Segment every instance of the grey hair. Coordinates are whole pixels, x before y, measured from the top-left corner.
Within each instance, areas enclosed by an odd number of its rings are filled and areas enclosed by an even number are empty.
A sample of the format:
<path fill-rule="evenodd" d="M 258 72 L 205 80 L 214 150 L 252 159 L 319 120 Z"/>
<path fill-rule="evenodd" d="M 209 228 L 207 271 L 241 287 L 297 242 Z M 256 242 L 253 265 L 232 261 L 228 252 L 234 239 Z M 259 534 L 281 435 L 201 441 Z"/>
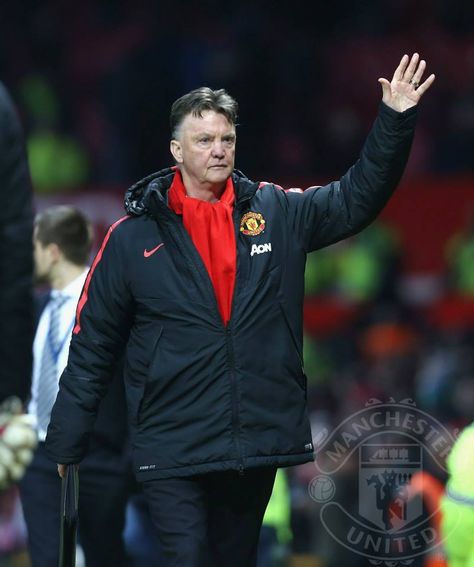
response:
<path fill-rule="evenodd" d="M 208 110 L 224 115 L 231 124 L 235 125 L 237 119 L 238 105 L 237 101 L 232 97 L 223 89 L 213 90 L 208 87 L 202 87 L 193 90 L 176 100 L 171 107 L 170 118 L 171 139 L 177 139 L 179 133 L 179 129 L 185 117 L 189 114 L 198 117 L 202 117 L 202 112 Z"/>

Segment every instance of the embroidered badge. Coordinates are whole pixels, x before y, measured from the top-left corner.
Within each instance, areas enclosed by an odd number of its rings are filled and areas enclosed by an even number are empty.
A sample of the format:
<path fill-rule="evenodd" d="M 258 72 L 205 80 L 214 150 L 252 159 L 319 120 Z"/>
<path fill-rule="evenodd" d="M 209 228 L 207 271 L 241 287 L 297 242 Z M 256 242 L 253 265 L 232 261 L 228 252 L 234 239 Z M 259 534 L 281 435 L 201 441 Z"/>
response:
<path fill-rule="evenodd" d="M 263 232 L 265 228 L 265 220 L 262 215 L 262 214 L 250 211 L 252 212 L 245 213 L 241 219 L 240 226 L 240 232 L 247 236 L 256 236 Z"/>

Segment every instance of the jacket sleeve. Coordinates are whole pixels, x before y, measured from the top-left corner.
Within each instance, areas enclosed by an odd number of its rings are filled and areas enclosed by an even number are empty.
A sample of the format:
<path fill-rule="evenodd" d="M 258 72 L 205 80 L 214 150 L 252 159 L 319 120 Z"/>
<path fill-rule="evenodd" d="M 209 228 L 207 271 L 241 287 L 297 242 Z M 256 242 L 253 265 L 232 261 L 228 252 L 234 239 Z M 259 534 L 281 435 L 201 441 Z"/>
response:
<path fill-rule="evenodd" d="M 398 184 L 406 165 L 412 141 L 416 119 L 416 106 L 400 114 L 381 102 L 378 116 L 367 138 L 358 160 L 340 180 L 321 187 L 311 187 L 304 191 L 290 190 L 285 193 L 288 216 L 291 227 L 306 253 L 336 242 L 360 231 L 373 221 L 385 205 Z"/>
<path fill-rule="evenodd" d="M 30 390 L 33 335 L 34 331 L 32 289 L 33 262 L 32 231 L 33 222 L 32 213 L 32 190 L 21 125 L 12 101 L 5 88 L 0 83 L 0 194 L 1 198 L 0 215 L 0 383 L 0 401 L 11 395 L 17 396 L 25 401 Z"/>
<path fill-rule="evenodd" d="M 107 391 L 110 382 L 114 376 L 116 363 L 120 358 L 127 340 L 133 315 L 133 304 L 127 281 L 123 253 L 120 240 L 121 227 L 117 225 L 130 217 L 124 217 L 110 228 L 89 272 L 77 307 L 76 320 L 71 341 L 67 365 L 60 379 L 59 390 L 52 412 L 46 440 L 46 450 L 51 458 L 57 463 L 68 464 L 80 462 L 87 451 L 88 443 L 94 424 L 100 401 Z"/>

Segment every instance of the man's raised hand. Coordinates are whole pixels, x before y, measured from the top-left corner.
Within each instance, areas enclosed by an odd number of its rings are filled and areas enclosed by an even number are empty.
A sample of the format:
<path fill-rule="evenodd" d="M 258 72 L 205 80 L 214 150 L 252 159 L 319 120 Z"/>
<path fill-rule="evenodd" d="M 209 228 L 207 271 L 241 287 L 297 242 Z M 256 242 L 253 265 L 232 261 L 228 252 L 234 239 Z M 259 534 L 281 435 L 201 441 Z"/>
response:
<path fill-rule="evenodd" d="M 420 82 L 426 67 L 426 62 L 420 59 L 418 53 L 414 53 L 410 60 L 409 55 L 404 55 L 395 71 L 391 82 L 384 78 L 379 78 L 378 81 L 382 86 L 383 94 L 382 100 L 386 105 L 399 112 L 402 112 L 418 104 L 421 97 L 429 88 L 435 80 L 435 75 L 431 74 L 424 82 Z"/>

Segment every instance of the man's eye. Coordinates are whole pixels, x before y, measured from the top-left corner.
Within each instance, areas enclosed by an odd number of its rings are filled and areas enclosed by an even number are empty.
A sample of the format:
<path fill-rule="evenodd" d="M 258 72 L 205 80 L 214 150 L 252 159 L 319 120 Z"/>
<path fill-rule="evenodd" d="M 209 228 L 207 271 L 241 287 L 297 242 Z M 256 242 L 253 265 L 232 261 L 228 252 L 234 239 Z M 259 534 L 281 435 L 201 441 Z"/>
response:
<path fill-rule="evenodd" d="M 208 143 L 210 141 L 209 138 L 203 137 L 205 138 L 200 138 L 199 141 L 201 143 Z"/>

